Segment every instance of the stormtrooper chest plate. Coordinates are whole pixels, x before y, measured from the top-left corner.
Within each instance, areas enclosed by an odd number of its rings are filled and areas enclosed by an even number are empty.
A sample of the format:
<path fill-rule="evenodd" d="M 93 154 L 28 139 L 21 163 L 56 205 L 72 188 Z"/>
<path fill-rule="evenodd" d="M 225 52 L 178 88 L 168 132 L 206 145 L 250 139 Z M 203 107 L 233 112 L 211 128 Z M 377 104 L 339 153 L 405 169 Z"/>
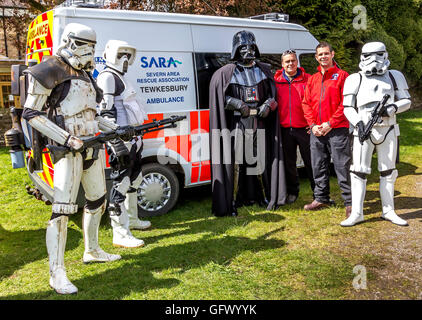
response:
<path fill-rule="evenodd" d="M 67 95 L 63 101 L 60 104 L 61 113 L 63 114 L 65 118 L 68 117 L 73 116 L 85 110 L 91 109 L 96 110 L 96 93 L 93 85 L 89 82 L 79 79 L 75 79 L 71 80 L 71 84 Z"/>
<path fill-rule="evenodd" d="M 369 76 L 362 75 L 362 79 L 357 97 L 357 107 L 361 108 L 366 106 L 370 104 L 371 106 L 382 100 L 385 94 L 391 95 L 386 104 L 394 103 L 394 88 L 391 80 L 387 72 L 383 75 L 379 75 Z"/>
<path fill-rule="evenodd" d="M 71 134 L 77 136 L 90 136 L 95 134 L 99 131 L 97 121 L 95 120 L 96 112 L 96 92 L 91 82 L 78 79 L 72 79 L 68 94 L 60 104 L 60 108 L 58 108 L 58 113 L 64 115 L 65 129 Z"/>

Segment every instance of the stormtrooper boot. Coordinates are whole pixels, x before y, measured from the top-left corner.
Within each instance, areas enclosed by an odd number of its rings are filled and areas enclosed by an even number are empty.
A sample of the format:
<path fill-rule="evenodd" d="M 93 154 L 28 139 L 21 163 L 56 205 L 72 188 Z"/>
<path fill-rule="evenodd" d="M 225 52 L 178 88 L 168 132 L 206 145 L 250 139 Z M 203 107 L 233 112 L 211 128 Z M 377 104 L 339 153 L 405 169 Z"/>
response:
<path fill-rule="evenodd" d="M 78 290 L 69 280 L 67 277 L 64 265 L 64 254 L 67 237 L 67 230 L 68 216 L 59 216 L 59 217 L 49 221 L 46 232 L 46 243 L 49 259 L 50 278 L 49 283 L 52 288 L 59 294 L 76 294 Z"/>
<path fill-rule="evenodd" d="M 380 176 L 380 193 L 382 205 L 382 213 L 381 218 L 392 222 L 397 225 L 404 226 L 408 225 L 407 221 L 404 220 L 397 215 L 394 210 L 394 185 L 398 175 L 398 171 L 396 169 L 389 175 L 384 177 Z"/>
<path fill-rule="evenodd" d="M 115 214 L 110 214 L 111 223 L 113 230 L 113 246 L 117 247 L 132 248 L 141 247 L 144 245 L 144 241 L 140 239 L 135 238 L 130 231 L 129 226 L 129 221 L 128 214 L 125 208 L 124 204 L 121 204 L 121 212 L 119 215 Z M 114 211 L 111 213 L 115 213 Z"/>
<path fill-rule="evenodd" d="M 364 220 L 363 211 L 363 204 L 366 192 L 366 187 L 367 179 L 363 179 L 355 174 L 350 172 L 351 178 L 352 202 L 352 211 L 349 217 L 339 224 L 344 227 L 349 227 L 353 226 L 358 223 L 362 222 Z"/>
<path fill-rule="evenodd" d="M 129 218 L 129 228 L 131 229 L 140 230 L 144 230 L 150 227 L 151 227 L 151 222 L 146 220 L 140 220 L 138 216 L 138 196 L 136 190 L 135 192 L 131 192 L 126 194 L 126 198 L 124 204 L 126 210 Z"/>
<path fill-rule="evenodd" d="M 120 255 L 111 254 L 107 253 L 101 249 L 98 243 L 98 231 L 101 219 L 103 212 L 103 206 L 92 211 L 91 211 L 86 208 L 84 209 L 83 222 L 83 231 L 84 237 L 85 251 L 83 257 L 83 263 L 102 262 L 106 262 L 113 261 L 121 259 Z"/>

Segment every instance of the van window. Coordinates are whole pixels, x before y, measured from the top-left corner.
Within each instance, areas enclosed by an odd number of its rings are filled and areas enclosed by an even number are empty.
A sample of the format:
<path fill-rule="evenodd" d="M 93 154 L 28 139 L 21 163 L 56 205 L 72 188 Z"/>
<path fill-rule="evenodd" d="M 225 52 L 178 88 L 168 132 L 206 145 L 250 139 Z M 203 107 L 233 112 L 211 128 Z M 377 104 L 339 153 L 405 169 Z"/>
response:
<path fill-rule="evenodd" d="M 318 71 L 317 70 L 318 65 L 319 65 L 315 58 L 315 54 L 313 53 L 303 53 L 305 54 L 300 54 L 299 57 L 300 67 L 303 67 L 307 73 L 312 74 L 313 74 Z"/>
<path fill-rule="evenodd" d="M 196 74 L 197 74 L 198 105 L 199 109 L 209 109 L 209 87 L 210 81 L 212 76 L 216 70 L 230 62 L 230 54 L 226 53 L 195 53 Z"/>

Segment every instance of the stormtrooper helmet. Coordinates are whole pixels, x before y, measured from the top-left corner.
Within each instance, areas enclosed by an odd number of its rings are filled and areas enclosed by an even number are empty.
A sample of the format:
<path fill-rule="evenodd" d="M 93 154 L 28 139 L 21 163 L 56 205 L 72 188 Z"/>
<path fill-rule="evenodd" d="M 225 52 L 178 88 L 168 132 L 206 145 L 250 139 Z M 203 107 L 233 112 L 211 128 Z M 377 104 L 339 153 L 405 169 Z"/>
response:
<path fill-rule="evenodd" d="M 361 59 L 359 66 L 362 71 L 368 76 L 378 74 L 376 75 L 381 75 L 385 73 L 390 65 L 390 61 L 388 59 L 388 54 L 385 45 L 381 42 L 370 42 L 365 44 L 362 48 Z"/>
<path fill-rule="evenodd" d="M 104 51 L 103 56 L 106 61 L 106 66 L 107 66 L 123 74 L 127 72 L 128 68 L 134 61 L 136 54 L 136 47 L 130 46 L 127 42 L 118 40 L 109 40 L 106 45 Z"/>
<path fill-rule="evenodd" d="M 92 28 L 78 23 L 71 23 L 65 26 L 61 39 L 61 43 L 58 50 L 58 55 L 67 60 L 72 67 L 79 70 L 84 69 L 90 71 L 95 67 L 94 58 L 96 39 L 96 33 Z"/>
<path fill-rule="evenodd" d="M 256 58 L 259 58 L 260 54 L 259 50 L 257 46 L 255 37 L 253 33 L 248 31 L 243 30 L 238 32 L 234 35 L 233 40 L 231 58 L 233 60 L 240 60 L 244 62 L 248 62 L 252 61 Z"/>

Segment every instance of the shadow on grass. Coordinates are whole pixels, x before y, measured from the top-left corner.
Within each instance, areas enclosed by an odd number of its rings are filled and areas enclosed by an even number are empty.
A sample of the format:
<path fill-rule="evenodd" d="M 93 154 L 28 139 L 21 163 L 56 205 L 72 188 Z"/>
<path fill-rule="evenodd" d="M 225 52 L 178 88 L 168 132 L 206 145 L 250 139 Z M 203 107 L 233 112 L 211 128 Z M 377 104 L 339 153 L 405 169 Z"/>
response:
<path fill-rule="evenodd" d="M 0 224 L 0 281 L 12 275 L 17 270 L 19 270 L 22 266 L 47 257 L 47 253 L 45 241 L 46 229 L 42 229 L 21 231 L 14 231 L 12 232 L 5 229 Z M 78 238 L 82 237 L 80 233 L 70 228 L 68 230 L 68 239 L 66 249 L 71 250 L 78 246 Z"/>
<path fill-rule="evenodd" d="M 207 235 L 196 241 L 168 246 L 157 247 L 145 253 L 123 255 L 123 259 L 135 262 L 130 262 L 120 267 L 80 279 L 71 281 L 80 289 L 77 296 L 59 296 L 52 291 L 35 292 L 27 294 L 7 296 L 6 299 L 122 299 L 133 293 L 143 293 L 149 290 L 155 290 L 161 288 L 170 288 L 179 284 L 180 280 L 173 278 L 157 278 L 151 272 L 161 272 L 170 268 L 175 269 L 177 273 L 184 273 L 192 269 L 200 267 L 212 262 L 223 267 L 245 250 L 255 252 L 283 247 L 286 243 L 281 240 L 267 239 L 268 235 L 264 235 L 256 239 L 233 236 L 227 236 L 216 239 Z M 126 279 L 122 285 L 122 278 Z"/>
<path fill-rule="evenodd" d="M 106 271 L 71 281 L 80 289 L 77 296 L 60 296 L 51 290 L 31 292 L 32 293 L 5 296 L 4 299 L 122 299 L 133 293 L 144 293 L 148 291 L 177 286 L 181 282 L 173 275 L 187 272 L 192 269 L 199 268 L 210 263 L 216 264 L 218 268 L 223 268 L 239 255 L 246 251 L 258 252 L 283 247 L 286 242 L 268 238 L 283 229 L 272 230 L 262 236 L 253 239 L 242 236 L 232 236 L 225 233 L 229 230 L 238 227 L 244 227 L 255 221 L 272 223 L 285 219 L 282 215 L 265 211 L 259 213 L 259 208 L 255 206 L 239 209 L 239 218 L 227 217 L 217 218 L 212 215 L 210 209 L 210 200 L 205 187 L 195 192 L 189 193 L 173 212 L 164 216 L 152 217 L 153 229 L 159 231 L 164 230 L 170 233 L 149 236 L 138 231 L 133 234 L 145 240 L 147 245 L 156 244 L 150 251 L 135 249 L 121 252 L 122 258 L 117 266 L 113 269 L 113 262 L 109 264 L 110 268 Z M 15 246 L 30 250 L 31 254 L 22 253 L 13 258 L 17 262 L 10 265 L 10 258 L 1 256 L 1 265 L 10 268 L 7 274 L 11 274 L 23 264 L 39 259 L 47 259 L 47 253 L 45 247 L 45 229 L 33 231 L 26 231 L 28 235 L 17 232 L 12 238 L 11 242 L 6 230 L 2 229 L 0 233 L 0 237 L 8 240 L 8 250 Z M 179 244 L 157 244 L 161 239 L 190 235 L 199 235 L 194 240 Z M 67 251 L 77 247 L 81 237 L 81 233 L 69 228 Z M 80 227 L 83 214 L 79 213 L 70 217 L 70 221 Z M 79 269 L 81 273 L 85 273 L 84 268 L 94 268 L 78 262 L 72 267 Z M 102 220 L 102 224 L 110 228 L 109 215 L 105 213 Z M 168 273 L 169 268 L 171 273 L 165 278 L 154 274 Z M 23 238 L 36 239 L 30 243 L 21 242 Z"/>
<path fill-rule="evenodd" d="M 250 214 L 243 206 L 239 211 L 239 217 L 217 217 L 200 215 L 196 217 L 189 216 L 188 218 L 185 213 L 184 216 L 188 221 L 183 221 L 167 220 L 157 222 L 152 226 L 156 230 L 170 230 L 173 228 L 183 229 L 161 235 L 144 238 L 149 244 L 157 242 L 164 238 L 180 236 L 181 235 L 197 234 L 206 232 L 212 236 L 226 233 L 230 229 L 241 226 L 244 227 L 251 223 L 259 221 L 260 222 L 277 222 L 285 219 L 285 217 L 279 214 L 264 212 L 266 213 L 254 214 Z M 136 236 L 142 237 L 142 232 L 133 234 Z M 191 218 L 197 219 L 193 221 L 189 221 Z"/>

